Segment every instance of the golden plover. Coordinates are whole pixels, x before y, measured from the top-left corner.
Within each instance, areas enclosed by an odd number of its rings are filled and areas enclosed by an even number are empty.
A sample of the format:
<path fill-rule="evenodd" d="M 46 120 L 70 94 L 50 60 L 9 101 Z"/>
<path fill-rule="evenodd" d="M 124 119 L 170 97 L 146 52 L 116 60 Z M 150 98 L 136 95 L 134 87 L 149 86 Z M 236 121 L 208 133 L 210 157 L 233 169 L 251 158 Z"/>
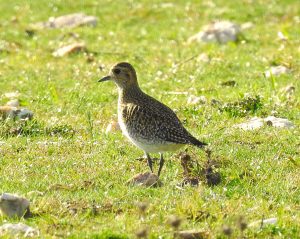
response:
<path fill-rule="evenodd" d="M 170 108 L 143 92 L 140 88 L 138 84 L 136 72 L 132 65 L 123 61 L 113 66 L 108 75 L 98 81 L 101 82 L 111 80 L 116 83 L 119 92 L 118 107 L 118 121 L 123 134 L 135 145 L 144 151 L 151 172 L 153 172 L 152 160 L 149 153 L 160 153 L 160 160 L 158 172 L 158 176 L 160 175 L 164 162 L 163 153 L 167 151 L 174 151 L 187 144 L 194 145 L 202 148 L 207 144 L 202 142 L 201 142 L 191 135 L 184 127 L 174 112 Z"/>

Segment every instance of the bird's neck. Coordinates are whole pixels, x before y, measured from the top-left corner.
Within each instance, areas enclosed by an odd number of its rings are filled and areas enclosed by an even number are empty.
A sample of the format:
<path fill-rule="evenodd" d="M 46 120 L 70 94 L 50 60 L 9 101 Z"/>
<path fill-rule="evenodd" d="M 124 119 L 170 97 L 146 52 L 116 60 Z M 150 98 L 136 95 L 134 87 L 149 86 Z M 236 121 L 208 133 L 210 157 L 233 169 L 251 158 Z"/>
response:
<path fill-rule="evenodd" d="M 128 87 L 118 87 L 119 97 L 119 103 L 123 104 L 124 103 L 130 103 L 143 94 L 142 90 L 140 89 L 138 85 L 132 85 Z"/>

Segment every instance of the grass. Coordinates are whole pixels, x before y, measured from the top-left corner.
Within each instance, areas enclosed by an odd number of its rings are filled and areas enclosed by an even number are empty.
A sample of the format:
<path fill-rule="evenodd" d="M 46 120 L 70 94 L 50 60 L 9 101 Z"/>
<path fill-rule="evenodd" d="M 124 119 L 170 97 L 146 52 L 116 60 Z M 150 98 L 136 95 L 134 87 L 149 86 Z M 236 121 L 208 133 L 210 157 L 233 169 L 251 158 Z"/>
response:
<path fill-rule="evenodd" d="M 243 1 L 175 1 L 170 6 L 160 1 L 69 1 L 46 1 L 0 0 L 0 47 L 5 46 L 6 51 L 0 50 L 0 104 L 5 104 L 7 100 L 3 93 L 19 90 L 22 105 L 33 111 L 35 120 L 26 124 L 15 122 L 0 122 L 0 192 L 16 193 L 30 199 L 34 217 L 20 221 L 39 229 L 43 238 L 134 238 L 138 229 L 149 228 L 149 238 L 172 238 L 172 229 L 166 222 L 170 215 L 176 215 L 184 220 L 180 229 L 200 229 L 209 233 L 211 238 L 227 238 L 221 230 L 225 224 L 233 229 L 232 239 L 241 236 L 239 221 L 241 216 L 248 223 L 265 218 L 278 217 L 277 224 L 259 228 L 246 228 L 242 235 L 247 238 L 300 238 L 299 188 L 300 110 L 299 78 L 300 54 L 299 22 L 300 4 L 295 0 L 277 1 L 273 0 Z M 166 154 L 167 162 L 162 174 L 163 186 L 158 188 L 129 187 L 124 183 L 134 175 L 147 170 L 146 163 L 135 160 L 141 156 L 142 152 L 130 144 L 119 132 L 105 135 L 107 123 L 116 118 L 117 94 L 116 87 L 111 83 L 98 84 L 97 79 L 106 74 L 111 64 L 120 61 L 130 61 L 136 68 L 141 86 L 146 92 L 170 106 L 193 134 L 211 144 L 212 158 L 220 164 L 219 170 L 222 180 L 219 185 L 211 187 L 202 182 L 198 187 L 187 186 L 181 189 L 177 186 L 183 179 L 178 153 Z M 185 44 L 188 38 L 199 31 L 202 26 L 216 19 L 227 19 L 238 23 L 253 22 L 253 27 L 244 31 L 241 42 L 223 45 L 211 44 Z M 81 12 L 97 16 L 99 21 L 95 28 L 83 27 L 70 30 L 39 30 L 31 37 L 25 32 L 31 23 L 47 20 L 51 16 L 57 16 L 73 12 Z M 290 130 L 267 127 L 254 131 L 241 131 L 231 126 L 254 116 L 268 116 L 273 112 L 277 116 L 290 119 L 296 126 Z M 82 53 L 55 59 L 51 54 L 58 46 L 75 41 L 69 33 L 78 34 L 80 41 L 84 41 L 93 56 Z M 220 110 L 219 106 L 208 104 L 192 106 L 187 105 L 187 94 L 174 95 L 169 92 L 187 92 L 194 95 L 204 95 L 209 101 L 218 100 L 228 110 Z M 291 74 L 266 79 L 262 73 L 271 66 L 282 64 L 292 68 Z M 237 109 L 249 94 L 254 98 L 259 96 L 259 106 L 240 114 Z M 205 153 L 195 148 L 187 147 L 189 153 L 201 166 L 206 163 Z M 280 90 L 290 84 L 296 87 L 295 94 L 287 98 Z M 149 206 L 142 221 L 137 205 L 145 201 Z M 213 60 L 209 63 L 199 62 L 196 56 L 204 52 Z M 236 87 L 223 87 L 220 82 L 236 80 Z M 289 38 L 286 43 L 276 38 L 279 30 Z M 17 221 L 0 216 L 0 224 L 9 221 Z M 181 62 L 177 68 L 172 67 Z"/>

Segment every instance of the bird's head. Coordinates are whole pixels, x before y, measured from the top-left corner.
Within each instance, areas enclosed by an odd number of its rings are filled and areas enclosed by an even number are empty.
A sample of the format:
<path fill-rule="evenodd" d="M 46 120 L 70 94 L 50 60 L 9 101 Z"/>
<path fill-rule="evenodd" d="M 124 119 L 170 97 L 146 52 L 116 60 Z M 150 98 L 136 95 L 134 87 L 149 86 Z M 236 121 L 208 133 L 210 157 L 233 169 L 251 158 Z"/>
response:
<path fill-rule="evenodd" d="M 98 82 L 102 82 L 111 80 L 115 82 L 119 88 L 124 89 L 132 87 L 138 86 L 136 73 L 135 70 L 132 65 L 126 62 L 122 62 L 113 66 L 110 70 L 109 74 L 98 81 Z"/>

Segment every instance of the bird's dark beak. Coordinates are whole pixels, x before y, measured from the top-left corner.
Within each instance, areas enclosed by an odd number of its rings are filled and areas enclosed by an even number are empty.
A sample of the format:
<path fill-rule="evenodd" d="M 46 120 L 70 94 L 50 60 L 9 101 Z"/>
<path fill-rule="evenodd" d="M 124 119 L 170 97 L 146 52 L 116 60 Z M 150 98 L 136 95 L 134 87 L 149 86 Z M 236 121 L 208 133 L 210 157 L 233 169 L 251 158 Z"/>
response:
<path fill-rule="evenodd" d="M 111 80 L 111 76 L 106 76 L 101 79 L 97 81 L 99 82 L 103 82 L 106 81 Z"/>

